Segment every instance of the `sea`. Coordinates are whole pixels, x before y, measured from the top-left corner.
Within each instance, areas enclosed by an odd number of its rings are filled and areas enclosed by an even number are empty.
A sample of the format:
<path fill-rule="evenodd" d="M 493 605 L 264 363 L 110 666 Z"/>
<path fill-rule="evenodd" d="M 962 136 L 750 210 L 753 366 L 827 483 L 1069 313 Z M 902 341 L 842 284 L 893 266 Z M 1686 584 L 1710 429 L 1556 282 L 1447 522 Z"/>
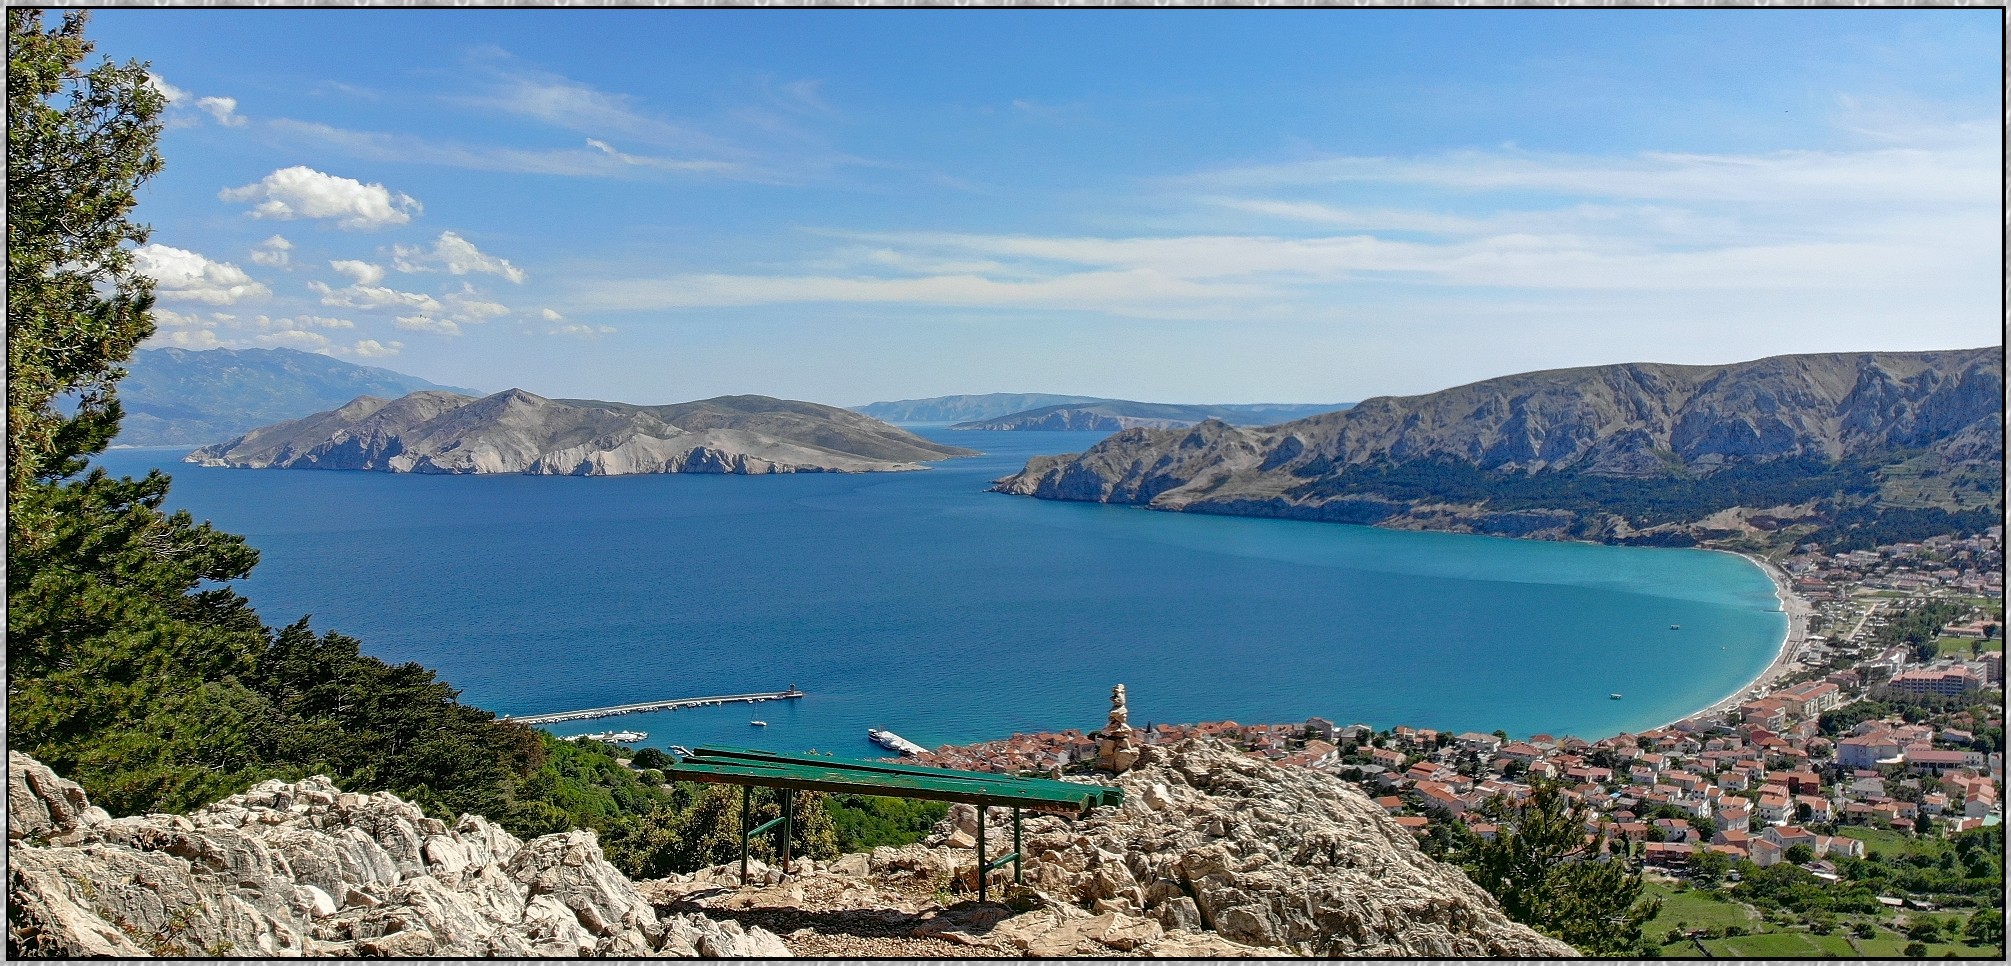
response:
<path fill-rule="evenodd" d="M 928 747 L 1104 724 L 1112 685 L 1127 685 L 1132 722 L 1332 722 L 1596 738 L 1668 724 L 1740 690 L 1773 660 L 1787 626 L 1770 580 L 1753 562 L 1725 553 L 1532 541 L 1043 501 L 986 492 L 1034 454 L 1081 452 L 1103 433 L 975 432 L 909 426 L 928 438 L 985 452 L 913 473 L 756 476 L 668 475 L 612 477 L 442 476 L 343 471 L 217 469 L 178 462 L 184 449 L 112 449 L 96 462 L 117 475 L 160 468 L 175 478 L 168 504 L 244 537 L 262 554 L 254 574 L 234 585 L 274 627 L 311 614 L 314 627 L 359 637 L 367 654 L 432 667 L 471 704 L 514 716 L 677 698 L 801 688 L 802 699 L 654 712 L 548 726 L 559 735 L 632 728 L 657 747 L 712 744 L 873 756 L 866 729 L 886 729 Z"/>

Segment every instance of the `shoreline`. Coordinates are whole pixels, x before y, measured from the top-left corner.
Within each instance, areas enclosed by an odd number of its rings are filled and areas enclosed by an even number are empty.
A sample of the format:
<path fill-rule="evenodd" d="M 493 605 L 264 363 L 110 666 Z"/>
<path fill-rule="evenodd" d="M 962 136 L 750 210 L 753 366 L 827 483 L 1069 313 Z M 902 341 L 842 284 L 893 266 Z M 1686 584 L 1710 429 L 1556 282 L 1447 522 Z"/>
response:
<path fill-rule="evenodd" d="M 1794 593 L 1787 575 L 1766 559 L 1750 553 L 1712 548 L 1696 548 L 1734 555 L 1747 560 L 1763 572 L 1774 586 L 1776 597 L 1787 620 L 1787 627 L 1773 660 L 1757 675 L 1723 698 L 1703 708 L 1667 722 L 1652 730 L 1666 729 L 1682 721 L 1709 715 L 1716 715 L 1732 710 L 1745 701 L 1754 689 L 1765 690 L 1792 671 L 1807 635 L 1807 619 L 1816 612 L 1811 605 Z"/>

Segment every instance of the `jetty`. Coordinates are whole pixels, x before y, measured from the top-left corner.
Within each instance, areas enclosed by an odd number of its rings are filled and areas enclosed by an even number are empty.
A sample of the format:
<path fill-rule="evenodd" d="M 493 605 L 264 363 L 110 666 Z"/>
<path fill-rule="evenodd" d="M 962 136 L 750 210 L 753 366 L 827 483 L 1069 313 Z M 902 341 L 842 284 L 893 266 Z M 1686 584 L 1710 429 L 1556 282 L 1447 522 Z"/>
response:
<path fill-rule="evenodd" d="M 500 719 L 530 725 L 539 725 L 578 720 L 603 718 L 629 714 L 736 703 L 756 703 L 765 701 L 799 699 L 805 694 L 793 685 L 785 691 L 666 699 L 613 706 L 517 717 L 505 715 Z"/>

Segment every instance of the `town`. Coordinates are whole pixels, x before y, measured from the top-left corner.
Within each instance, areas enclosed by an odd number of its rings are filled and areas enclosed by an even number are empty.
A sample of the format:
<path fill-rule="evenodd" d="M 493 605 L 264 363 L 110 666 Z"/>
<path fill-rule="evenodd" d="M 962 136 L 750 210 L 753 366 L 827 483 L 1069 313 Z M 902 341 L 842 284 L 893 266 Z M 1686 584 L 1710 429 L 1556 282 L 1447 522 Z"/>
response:
<path fill-rule="evenodd" d="M 1670 925 L 1666 955 L 1817 954 L 1965 955 L 2002 942 L 2002 910 L 1981 907 L 1973 917 L 1932 916 L 1929 911 L 1966 902 L 1963 896 L 1876 893 L 1852 933 L 1833 935 L 1840 909 L 1795 909 L 1756 886 L 1730 892 L 1776 909 L 1771 925 L 1808 930 L 1788 937 L 1807 946 L 1752 946 L 1769 923 L 1696 928 L 1711 915 L 1671 919 L 1691 890 L 1715 891 L 1749 871 L 1793 865 L 1817 883 L 1839 884 L 1881 859 L 1945 854 L 1967 832 L 2001 824 L 2003 784 L 2002 527 L 1981 533 L 1830 554 L 1804 546 L 1781 561 L 1795 596 L 1812 606 L 1804 636 L 1763 684 L 1711 709 L 1654 730 L 1588 741 L 1568 736 L 1443 731 L 1400 723 L 1383 729 L 1320 718 L 1281 724 L 1156 724 L 1138 732 L 1146 746 L 1212 736 L 1280 764 L 1320 769 L 1354 782 L 1429 846 L 1451 834 L 1491 840 L 1499 831 L 1496 817 L 1528 800 L 1539 781 L 1586 809 L 1588 838 L 1640 865 L 1661 894 L 1674 896 L 1653 928 Z M 921 760 L 946 767 L 1024 772 L 1063 772 L 1095 758 L 1097 737 L 1074 729 L 936 750 Z"/>

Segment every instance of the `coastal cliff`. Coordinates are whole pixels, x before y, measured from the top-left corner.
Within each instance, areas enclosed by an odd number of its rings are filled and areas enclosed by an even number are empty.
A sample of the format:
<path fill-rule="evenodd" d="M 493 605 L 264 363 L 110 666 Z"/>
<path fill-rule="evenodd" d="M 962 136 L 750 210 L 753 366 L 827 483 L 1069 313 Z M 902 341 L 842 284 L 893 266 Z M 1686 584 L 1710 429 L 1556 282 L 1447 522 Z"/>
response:
<path fill-rule="evenodd" d="M 259 429 L 188 454 L 186 461 L 217 467 L 341 469 L 450 474 L 612 475 L 658 473 L 764 474 L 814 472 L 880 472 L 924 469 L 925 462 L 972 454 L 970 450 L 940 445 L 869 417 L 838 408 L 760 396 L 731 396 L 666 406 L 645 406 L 590 400 L 555 400 L 515 389 L 480 398 L 438 391 L 415 392 L 392 401 L 364 395 L 337 409 Z"/>
<path fill-rule="evenodd" d="M 1938 352 L 1793 355 L 1722 366 L 1633 364 L 1519 374 L 1414 397 L 1378 397 L 1338 412 L 1255 430 L 1211 420 L 1186 430 L 1127 429 L 1077 455 L 1035 457 L 1018 474 L 995 481 L 995 491 L 1041 498 L 1141 505 L 1156 509 L 1279 517 L 1541 537 L 1679 543 L 1797 526 L 1812 533 L 1867 505 L 1959 512 L 2002 507 L 2003 366 L 1998 348 Z"/>
<path fill-rule="evenodd" d="M 1009 955 L 1554 957 L 1575 950 L 1509 920 L 1495 901 L 1457 870 L 1423 856 L 1410 835 L 1357 790 L 1331 775 L 1270 764 L 1216 742 L 1197 740 L 1170 748 L 1148 748 L 1138 767 L 1115 781 L 1127 789 L 1126 804 L 1079 819 L 1036 817 L 1026 823 L 1027 890 L 1009 905 L 941 902 L 944 885 L 973 876 L 976 811 L 959 806 L 928 843 L 792 864 L 789 878 L 756 862 L 751 888 L 738 888 L 736 865 L 634 884 L 605 862 L 592 832 L 566 832 L 521 842 L 478 815 L 446 824 L 389 794 L 345 794 L 323 778 L 267 783 L 189 814 L 109 818 L 76 787 L 25 755 L 9 754 L 9 953 L 32 956 L 566 956 Z"/>

